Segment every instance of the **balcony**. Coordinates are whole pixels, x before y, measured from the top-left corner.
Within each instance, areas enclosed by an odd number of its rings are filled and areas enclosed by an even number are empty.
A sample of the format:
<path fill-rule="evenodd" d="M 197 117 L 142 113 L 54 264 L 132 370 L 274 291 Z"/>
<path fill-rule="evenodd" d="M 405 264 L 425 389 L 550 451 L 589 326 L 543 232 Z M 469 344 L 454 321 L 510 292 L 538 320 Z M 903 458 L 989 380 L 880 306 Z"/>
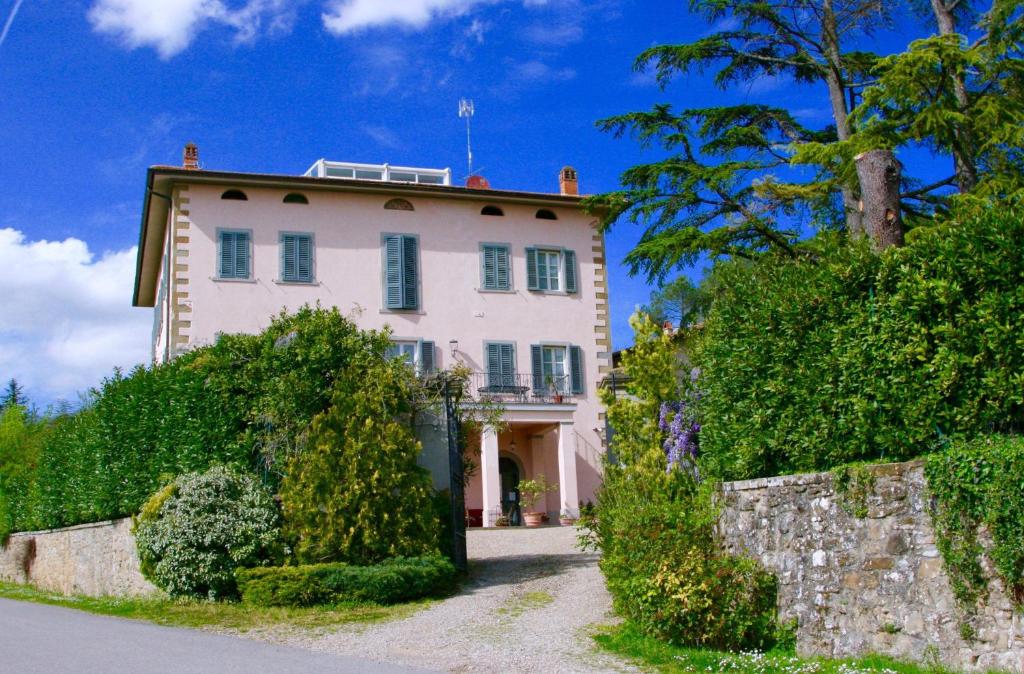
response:
<path fill-rule="evenodd" d="M 501 403 L 562 404 L 574 402 L 574 395 L 571 391 L 569 376 L 546 377 L 542 380 L 531 374 L 494 374 L 483 372 L 474 372 L 469 376 L 467 398 L 477 401 L 487 401 Z"/>

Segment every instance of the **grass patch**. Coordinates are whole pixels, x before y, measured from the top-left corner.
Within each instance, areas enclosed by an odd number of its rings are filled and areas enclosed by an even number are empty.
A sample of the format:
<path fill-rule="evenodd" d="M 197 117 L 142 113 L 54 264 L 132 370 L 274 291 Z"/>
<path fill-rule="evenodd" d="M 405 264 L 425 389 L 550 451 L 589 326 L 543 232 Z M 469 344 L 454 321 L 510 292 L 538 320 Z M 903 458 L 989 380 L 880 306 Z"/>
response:
<path fill-rule="evenodd" d="M 659 672 L 670 674 L 698 672 L 734 672 L 748 674 L 859 674 L 864 673 L 907 674 L 952 674 L 952 671 L 939 665 L 927 666 L 903 662 L 880 656 L 834 660 L 819 658 L 800 658 L 785 652 L 771 652 L 764 654 L 746 654 L 694 649 L 673 646 L 643 634 L 634 626 L 626 623 L 621 625 L 604 629 L 593 637 L 600 647 L 613 653 L 630 658 Z"/>
<path fill-rule="evenodd" d="M 0 582 L 0 598 L 39 603 L 76 609 L 96 614 L 146 621 L 162 625 L 192 628 L 205 628 L 241 632 L 276 627 L 300 629 L 315 629 L 355 623 L 373 623 L 404 618 L 432 604 L 435 600 L 425 600 L 389 606 L 365 605 L 342 605 L 305 608 L 264 608 L 229 602 L 209 602 L 160 598 L 137 598 L 66 596 L 41 590 L 28 586 Z"/>
<path fill-rule="evenodd" d="M 539 609 L 547 606 L 553 602 L 554 598 L 550 593 L 543 591 L 533 591 L 514 597 L 503 607 L 498 609 L 498 613 L 506 617 L 516 618 L 531 610 Z"/>

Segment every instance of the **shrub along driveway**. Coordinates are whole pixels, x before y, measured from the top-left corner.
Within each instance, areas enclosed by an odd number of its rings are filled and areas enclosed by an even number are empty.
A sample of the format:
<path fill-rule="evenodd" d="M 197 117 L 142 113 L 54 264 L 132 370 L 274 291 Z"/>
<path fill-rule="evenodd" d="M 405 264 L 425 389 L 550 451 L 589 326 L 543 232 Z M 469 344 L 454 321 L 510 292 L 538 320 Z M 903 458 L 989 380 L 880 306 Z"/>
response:
<path fill-rule="evenodd" d="M 590 637 L 593 625 L 611 622 L 610 599 L 597 566 L 597 555 L 576 551 L 573 528 L 473 530 L 468 533 L 470 577 L 459 594 L 406 618 L 379 624 L 343 627 L 330 633 L 264 632 L 262 637 L 316 650 L 438 670 L 462 672 L 555 672 L 632 671 L 631 667 L 609 655 L 597 652 Z"/>

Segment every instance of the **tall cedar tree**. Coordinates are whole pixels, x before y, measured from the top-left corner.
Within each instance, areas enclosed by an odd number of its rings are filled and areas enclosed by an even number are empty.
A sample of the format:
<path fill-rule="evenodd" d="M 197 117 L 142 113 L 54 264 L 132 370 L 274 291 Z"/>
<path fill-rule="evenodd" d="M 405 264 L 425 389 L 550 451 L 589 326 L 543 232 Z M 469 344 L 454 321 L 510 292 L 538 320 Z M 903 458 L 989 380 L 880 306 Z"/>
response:
<path fill-rule="evenodd" d="M 340 562 L 367 564 L 398 556 L 415 556 L 437 552 L 439 525 L 433 511 L 431 479 L 427 471 L 416 464 L 421 445 L 412 433 L 416 382 L 414 372 L 398 360 L 386 361 L 378 358 L 351 364 L 335 380 L 330 408 L 314 419 L 306 449 L 293 458 L 281 487 L 285 534 L 291 541 L 296 559 L 303 563 Z"/>
<path fill-rule="evenodd" d="M 658 46 L 641 53 L 634 66 L 640 71 L 652 66 L 663 88 L 676 76 L 718 67 L 714 82 L 723 88 L 761 78 L 790 78 L 800 84 L 821 84 L 835 124 L 819 131 L 805 128 L 786 110 L 763 105 L 742 105 L 673 111 L 669 105 L 658 105 L 650 112 L 631 113 L 602 120 L 599 126 L 620 136 L 630 132 L 644 145 L 660 144 L 670 155 L 662 161 L 630 168 L 622 177 L 625 190 L 590 198 L 589 206 L 603 210 L 606 227 L 624 216 L 647 227 L 638 246 L 627 258 L 633 273 L 642 272 L 657 280 L 675 267 L 691 263 L 703 254 L 749 257 L 772 247 L 798 256 L 797 233 L 778 228 L 779 215 L 791 216 L 804 207 L 827 219 L 830 213 L 854 235 L 864 234 L 856 177 L 848 173 L 839 181 L 826 163 L 814 181 L 787 184 L 774 177 L 791 164 L 791 147 L 807 143 L 826 144 L 849 139 L 853 131 L 849 115 L 877 58 L 874 54 L 847 50 L 843 45 L 852 35 L 867 33 L 887 20 L 885 5 L 877 0 L 691 0 L 690 7 L 710 22 L 733 26 L 687 44 Z M 837 191 L 841 197 L 840 213 L 829 207 Z"/>
<path fill-rule="evenodd" d="M 904 52 L 880 60 L 872 70 L 877 80 L 865 90 L 862 103 L 850 115 L 858 130 L 848 141 L 827 148 L 810 144 L 800 150 L 814 164 L 829 156 L 847 156 L 878 148 L 896 149 L 916 144 L 953 158 L 953 173 L 947 177 L 927 184 L 906 184 L 901 195 L 901 209 L 911 216 L 928 216 L 934 208 L 946 206 L 949 185 L 955 185 L 959 193 L 989 198 L 1004 198 L 1024 190 L 1024 62 L 1021 55 L 1024 42 L 1024 7 L 1019 0 L 994 0 L 975 26 L 977 37 L 971 42 L 966 35 L 974 14 L 968 1 L 931 0 L 940 35 L 916 41 Z"/>

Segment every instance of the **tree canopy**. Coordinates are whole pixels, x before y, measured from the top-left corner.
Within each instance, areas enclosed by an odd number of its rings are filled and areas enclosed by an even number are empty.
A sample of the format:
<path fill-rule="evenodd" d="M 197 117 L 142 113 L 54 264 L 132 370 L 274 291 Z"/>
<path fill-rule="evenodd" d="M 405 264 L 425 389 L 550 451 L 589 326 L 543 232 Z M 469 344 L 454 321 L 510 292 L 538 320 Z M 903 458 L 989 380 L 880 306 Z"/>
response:
<path fill-rule="evenodd" d="M 619 137 L 630 136 L 658 155 L 653 161 L 628 168 L 621 176 L 622 189 L 588 198 L 587 206 L 601 212 L 606 229 L 624 220 L 644 227 L 640 241 L 625 259 L 632 272 L 662 282 L 673 270 L 693 264 L 704 256 L 753 258 L 772 250 L 793 258 L 814 256 L 803 244 L 808 232 L 802 225 L 845 231 L 851 237 L 871 236 L 878 246 L 902 243 L 903 226 L 913 226 L 937 209 L 946 209 L 953 184 L 965 195 L 1004 196 L 1021 190 L 1024 101 L 1020 53 L 1022 24 L 1019 1 L 996 0 L 983 12 L 966 0 L 909 0 L 904 3 L 881 3 L 876 0 L 690 0 L 690 10 L 707 21 L 712 32 L 689 43 L 655 46 L 638 55 L 633 68 L 653 71 L 663 90 L 680 78 L 712 72 L 714 84 L 726 90 L 762 78 L 782 78 L 802 87 L 804 106 L 816 102 L 830 111 L 830 123 L 811 127 L 792 109 L 748 100 L 725 106 L 676 108 L 669 103 L 600 120 L 598 127 Z M 881 30 L 893 35 L 897 19 L 906 20 L 910 12 L 926 13 L 931 7 L 940 35 L 909 42 L 902 53 L 884 57 L 860 48 L 865 38 Z M 953 159 L 953 174 L 939 181 L 925 181 L 896 159 L 895 153 L 914 146 Z"/>

